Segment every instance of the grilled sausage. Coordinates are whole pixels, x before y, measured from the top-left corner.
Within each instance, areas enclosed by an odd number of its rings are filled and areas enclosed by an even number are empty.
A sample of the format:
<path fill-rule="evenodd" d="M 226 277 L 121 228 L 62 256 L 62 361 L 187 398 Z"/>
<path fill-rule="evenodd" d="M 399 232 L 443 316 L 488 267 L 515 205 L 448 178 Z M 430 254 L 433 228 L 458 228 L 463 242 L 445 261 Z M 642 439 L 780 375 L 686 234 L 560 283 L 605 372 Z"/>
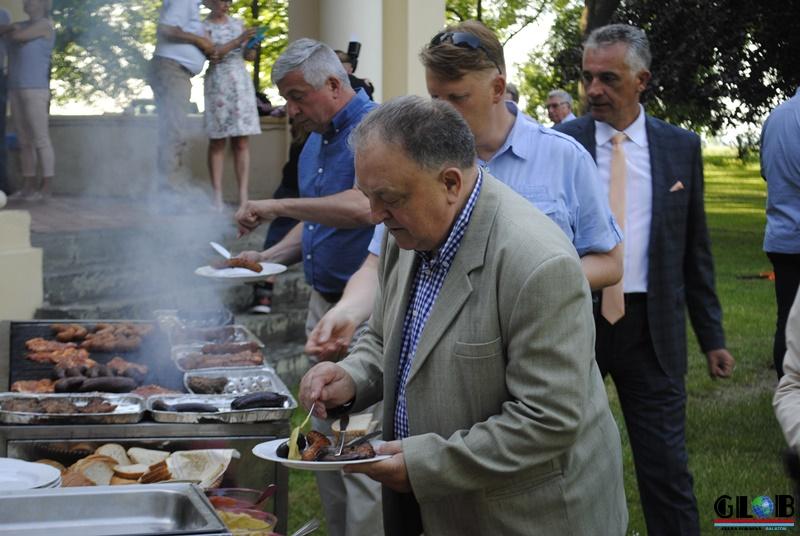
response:
<path fill-rule="evenodd" d="M 56 393 L 67 393 L 78 392 L 86 378 L 82 376 L 72 376 L 63 378 L 55 382 L 54 389 Z"/>
<path fill-rule="evenodd" d="M 258 408 L 269 408 L 282 407 L 288 397 L 278 393 L 267 391 L 262 391 L 241 396 L 234 399 L 231 403 L 231 410 L 242 410 Z"/>
<path fill-rule="evenodd" d="M 129 392 L 136 388 L 137 384 L 133 379 L 124 377 L 99 377 L 86 379 L 81 386 L 79 392 L 89 392 L 94 391 L 118 393 L 124 393 Z"/>

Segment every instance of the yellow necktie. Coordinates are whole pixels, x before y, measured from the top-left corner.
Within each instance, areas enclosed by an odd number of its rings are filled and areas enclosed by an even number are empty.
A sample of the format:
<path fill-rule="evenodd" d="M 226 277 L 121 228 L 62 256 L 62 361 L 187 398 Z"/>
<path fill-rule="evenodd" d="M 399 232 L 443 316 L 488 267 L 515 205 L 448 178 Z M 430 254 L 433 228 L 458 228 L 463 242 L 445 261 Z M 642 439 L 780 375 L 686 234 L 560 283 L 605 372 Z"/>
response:
<path fill-rule="evenodd" d="M 609 204 L 619 226 L 624 230 L 625 218 L 625 189 L 626 167 L 625 155 L 622 143 L 627 138 L 627 134 L 619 132 L 612 137 L 612 152 L 609 189 Z M 602 293 L 601 314 L 612 325 L 625 315 L 623 280 L 621 279 L 617 284 L 604 288 Z"/>

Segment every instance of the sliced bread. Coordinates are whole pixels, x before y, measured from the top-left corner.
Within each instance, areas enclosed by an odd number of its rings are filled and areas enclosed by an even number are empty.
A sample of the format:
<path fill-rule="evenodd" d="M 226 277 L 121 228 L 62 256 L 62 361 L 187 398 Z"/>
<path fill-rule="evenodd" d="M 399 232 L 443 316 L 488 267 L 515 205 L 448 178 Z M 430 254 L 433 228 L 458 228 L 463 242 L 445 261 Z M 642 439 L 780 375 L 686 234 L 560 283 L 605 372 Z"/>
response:
<path fill-rule="evenodd" d="M 109 456 L 115 459 L 119 465 L 129 465 L 133 463 L 128 456 L 125 449 L 122 445 L 114 443 L 108 443 L 99 447 L 95 450 L 95 454 L 97 454 Z"/>
<path fill-rule="evenodd" d="M 100 455 L 91 455 L 75 463 L 74 465 L 69 468 L 79 472 L 97 485 L 109 485 L 111 479 L 114 474 L 113 467 L 117 464 L 115 459 L 108 456 Z"/>
<path fill-rule="evenodd" d="M 347 442 L 358 437 L 365 435 L 373 430 L 376 423 L 377 422 L 372 420 L 372 413 L 364 413 L 350 416 L 349 423 L 345 432 Z M 332 423 L 331 427 L 334 437 L 338 441 L 340 433 L 340 421 L 338 419 Z"/>
<path fill-rule="evenodd" d="M 91 480 L 78 471 L 68 470 L 62 476 L 62 480 L 61 487 L 73 487 L 92 486 L 96 484 Z"/>
<path fill-rule="evenodd" d="M 131 463 L 138 464 L 142 464 L 150 466 L 164 460 L 171 454 L 166 451 L 147 449 L 136 447 L 132 447 L 127 450 L 127 454 L 131 461 Z"/>
<path fill-rule="evenodd" d="M 150 466 L 146 472 L 139 477 L 138 482 L 144 484 L 159 482 L 172 479 L 172 475 L 167 465 L 167 461 L 163 460 Z"/>
<path fill-rule="evenodd" d="M 116 465 L 113 469 L 116 476 L 126 479 L 131 479 L 136 480 L 149 470 L 149 466 L 142 464 L 129 464 L 125 465 Z"/>

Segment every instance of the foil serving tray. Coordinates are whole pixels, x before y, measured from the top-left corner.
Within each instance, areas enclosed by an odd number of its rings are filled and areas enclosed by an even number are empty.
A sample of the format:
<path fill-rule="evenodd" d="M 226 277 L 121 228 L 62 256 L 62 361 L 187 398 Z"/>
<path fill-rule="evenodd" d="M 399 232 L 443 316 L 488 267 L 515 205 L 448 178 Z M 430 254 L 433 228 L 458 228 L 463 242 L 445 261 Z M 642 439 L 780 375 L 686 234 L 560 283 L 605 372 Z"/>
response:
<path fill-rule="evenodd" d="M 152 417 L 156 422 L 177 423 L 211 423 L 215 422 L 232 423 L 249 423 L 281 420 L 290 418 L 292 412 L 297 406 L 297 402 L 288 391 L 275 391 L 288 397 L 282 407 L 270 408 L 258 408 L 242 410 L 234 410 L 230 408 L 231 402 L 239 395 L 200 395 L 196 394 L 174 395 L 154 395 L 147 399 L 146 406 Z M 153 404 L 159 400 L 169 405 L 192 403 L 206 404 L 217 408 L 218 412 L 186 412 L 164 411 L 153 409 Z"/>
<path fill-rule="evenodd" d="M 118 394 L 94 392 L 90 393 L 39 394 L 31 393 L 0 393 L 0 423 L 9 424 L 124 424 L 137 423 L 142 419 L 145 409 L 145 400 L 141 396 L 130 394 Z M 11 400 L 54 400 L 65 399 L 80 407 L 85 406 L 91 398 L 101 398 L 105 401 L 117 406 L 113 412 L 103 413 L 51 413 L 18 411 L 6 409 L 6 403 Z"/>
<path fill-rule="evenodd" d="M 260 367 L 241 367 L 196 369 L 184 372 L 184 386 L 189 393 L 202 394 L 213 394 L 211 393 L 202 393 L 195 390 L 192 385 L 192 380 L 199 378 L 204 379 L 225 378 L 226 382 L 221 392 L 216 394 L 225 394 L 240 395 L 262 391 L 272 391 L 284 394 L 290 394 L 289 390 L 272 367 L 267 365 Z"/>

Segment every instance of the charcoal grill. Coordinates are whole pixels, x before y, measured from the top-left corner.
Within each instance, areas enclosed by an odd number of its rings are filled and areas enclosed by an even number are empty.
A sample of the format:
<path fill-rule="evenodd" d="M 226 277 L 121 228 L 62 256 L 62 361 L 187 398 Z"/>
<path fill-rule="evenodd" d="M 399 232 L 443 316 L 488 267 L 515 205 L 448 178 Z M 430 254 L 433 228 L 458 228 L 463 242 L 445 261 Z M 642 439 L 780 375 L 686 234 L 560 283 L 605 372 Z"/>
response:
<path fill-rule="evenodd" d="M 189 424 L 153 422 L 147 418 L 136 424 L 91 424 L 0 425 L 0 457 L 9 457 L 31 461 L 47 458 L 69 465 L 104 443 L 113 442 L 128 448 L 134 446 L 171 451 L 212 448 L 233 448 L 239 451 L 241 458 L 232 462 L 225 474 L 221 486 L 263 489 L 268 483 L 276 483 L 279 488 L 268 507 L 278 518 L 277 532 L 285 533 L 288 514 L 288 471 L 285 467 L 254 456 L 251 451 L 259 443 L 290 435 L 288 419 L 255 423 L 217 423 Z M 92 327 L 99 322 L 111 324 L 141 321 L 105 320 L 36 320 L 30 321 L 0 321 L 0 391 L 8 391 L 13 381 L 49 378 L 53 365 L 26 360 L 25 340 L 36 337 L 54 338 L 49 325 L 56 323 L 69 323 Z M 90 352 L 90 358 L 104 364 L 118 354 L 130 362 L 147 364 L 149 368 L 144 384 L 156 384 L 185 393 L 182 374 L 170 359 L 170 347 L 166 336 L 155 328 L 144 340 L 141 348 L 133 352 L 117 353 Z"/>

